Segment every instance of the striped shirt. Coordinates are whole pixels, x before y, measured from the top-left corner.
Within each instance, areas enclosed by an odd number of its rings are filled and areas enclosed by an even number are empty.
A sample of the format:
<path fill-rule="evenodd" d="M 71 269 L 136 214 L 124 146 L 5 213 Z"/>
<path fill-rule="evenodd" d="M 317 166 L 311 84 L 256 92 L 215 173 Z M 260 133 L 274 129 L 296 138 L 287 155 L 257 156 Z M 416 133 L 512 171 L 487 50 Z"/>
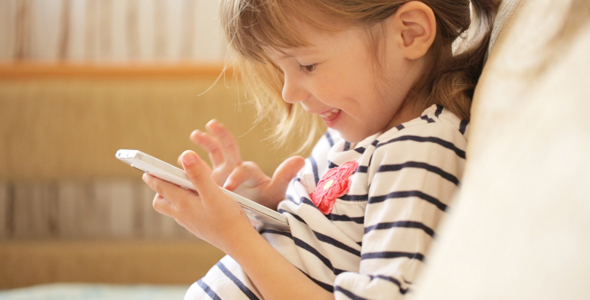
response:
<path fill-rule="evenodd" d="M 401 299 L 408 293 L 424 265 L 428 251 L 436 235 L 436 230 L 459 185 L 464 168 L 467 124 L 441 106 L 433 105 L 424 111 L 421 116 L 382 133 L 376 134 L 354 145 L 343 140 L 336 131 L 329 129 L 317 143 L 304 167 L 289 185 L 286 200 L 279 204 L 278 210 L 289 219 L 290 232 L 262 228 L 260 232 L 269 243 L 319 286 L 334 294 L 336 299 Z M 203 278 L 190 288 L 185 299 L 263 299 L 236 262 L 226 256 Z M 310 196 L 323 176 L 331 169 L 355 160 L 359 166 L 350 177 L 350 186 L 348 192 L 336 200 L 330 213 L 324 214 L 313 203 Z"/>

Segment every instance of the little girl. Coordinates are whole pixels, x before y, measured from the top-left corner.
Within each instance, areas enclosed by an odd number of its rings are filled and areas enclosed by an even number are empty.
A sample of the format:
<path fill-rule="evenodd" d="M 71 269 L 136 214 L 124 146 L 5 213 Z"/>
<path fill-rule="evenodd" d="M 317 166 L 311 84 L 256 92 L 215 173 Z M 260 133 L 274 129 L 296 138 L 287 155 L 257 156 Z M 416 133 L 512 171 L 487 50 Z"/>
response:
<path fill-rule="evenodd" d="M 212 171 L 193 151 L 184 152 L 179 159 L 198 193 L 194 193 L 146 174 L 143 178 L 157 194 L 153 204 L 157 211 L 173 218 L 193 234 L 209 242 L 228 254 L 186 293 L 186 299 L 398 299 L 409 293 L 423 266 L 440 222 L 459 186 L 465 161 L 466 133 L 472 94 L 482 68 L 492 22 L 499 4 L 497 0 L 471 0 L 452 0 L 373 0 L 359 1 L 325 0 L 222 0 L 222 22 L 231 47 L 238 57 L 245 81 L 259 107 L 279 119 L 277 134 L 287 140 L 292 128 L 302 123 L 302 112 L 317 116 L 329 127 L 307 159 L 293 157 L 284 162 L 270 179 L 253 163 L 242 161 L 234 138 L 218 121 L 207 124 L 208 133 L 195 131 L 190 138 L 209 152 L 213 165 Z M 263 227 L 253 228 L 237 203 L 221 191 L 220 185 L 277 210 L 289 219 L 290 232 Z M 453 53 L 452 44 L 470 25 L 484 32 L 481 38 L 459 54 Z M 471 24 L 471 11 L 479 22 Z"/>

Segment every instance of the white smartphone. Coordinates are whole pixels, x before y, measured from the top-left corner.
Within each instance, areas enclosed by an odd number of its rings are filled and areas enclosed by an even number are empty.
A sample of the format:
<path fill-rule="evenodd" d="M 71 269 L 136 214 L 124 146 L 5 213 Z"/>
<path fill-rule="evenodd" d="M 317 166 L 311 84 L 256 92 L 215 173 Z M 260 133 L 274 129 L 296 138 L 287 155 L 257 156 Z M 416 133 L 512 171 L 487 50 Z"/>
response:
<path fill-rule="evenodd" d="M 183 170 L 163 161 L 137 150 L 119 149 L 116 154 L 116 158 L 126 163 L 139 170 L 187 189 L 196 190 Z M 262 205 L 223 188 L 223 191 L 234 198 L 241 206 L 248 216 L 252 225 L 256 226 L 262 223 L 266 226 L 282 230 L 289 230 L 288 219 L 276 211 Z"/>

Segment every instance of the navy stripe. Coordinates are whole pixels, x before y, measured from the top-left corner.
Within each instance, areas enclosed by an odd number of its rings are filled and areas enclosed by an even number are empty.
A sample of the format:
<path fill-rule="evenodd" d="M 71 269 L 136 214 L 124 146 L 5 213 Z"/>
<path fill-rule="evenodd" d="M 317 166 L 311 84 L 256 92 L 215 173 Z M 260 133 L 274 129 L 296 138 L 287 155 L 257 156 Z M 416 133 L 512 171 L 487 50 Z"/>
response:
<path fill-rule="evenodd" d="M 339 199 L 347 201 L 358 202 L 367 201 L 368 199 L 368 194 L 358 195 L 350 195 L 346 194 L 339 198 Z"/>
<path fill-rule="evenodd" d="M 201 280 L 200 279 L 197 283 L 209 297 L 215 300 L 221 300 L 221 298 L 206 284 Z"/>
<path fill-rule="evenodd" d="M 282 209 L 279 209 L 278 212 L 282 214 L 285 213 L 287 213 L 291 215 L 296 219 L 302 223 L 307 224 L 301 217 L 294 213 L 293 212 Z M 316 206 L 312 203 L 311 204 L 312 206 Z M 306 203 L 309 204 L 311 203 Z M 304 199 L 303 197 L 302 199 Z"/>
<path fill-rule="evenodd" d="M 369 299 L 358 296 L 351 292 L 345 289 L 340 286 L 336 286 L 334 292 L 339 292 L 343 294 L 349 298 L 355 300 L 367 300 Z"/>
<path fill-rule="evenodd" d="M 412 197 L 416 197 L 426 201 L 438 207 L 441 211 L 446 211 L 447 205 L 435 198 L 422 192 L 417 190 L 411 191 L 403 191 L 393 192 L 387 195 L 381 196 L 376 196 L 370 197 L 369 202 L 370 204 L 377 203 L 385 201 L 389 199 L 395 199 Z"/>
<path fill-rule="evenodd" d="M 326 131 L 325 136 L 330 146 L 330 147 L 334 146 L 334 142 L 331 136 L 328 131 Z"/>
<path fill-rule="evenodd" d="M 330 260 L 324 256 L 316 249 L 302 240 L 298 238 L 293 236 L 287 232 L 285 232 L 269 229 L 263 229 L 260 233 L 266 233 L 282 235 L 291 238 L 295 244 L 297 246 L 307 251 L 318 258 L 320 261 L 336 275 L 345 272 L 344 270 L 336 269 L 332 264 Z M 314 232 L 317 237 L 318 235 L 327 238 L 321 242 L 331 243 L 330 238 L 329 238 L 318 233 Z M 355 250 L 345 245 L 340 243 L 340 244 L 345 247 L 341 247 L 334 245 L 333 246 L 337 247 L 343 250 L 348 251 L 344 248 L 349 248 L 355 251 Z M 318 236 L 319 241 L 321 239 Z"/>
<path fill-rule="evenodd" d="M 426 115 L 424 115 L 420 117 L 422 120 L 426 120 L 429 123 L 434 123 L 435 121 Z"/>
<path fill-rule="evenodd" d="M 311 206 L 316 207 L 314 203 L 309 199 L 306 197 L 301 197 L 300 199 L 301 203 L 306 204 Z"/>
<path fill-rule="evenodd" d="M 243 283 L 233 274 L 220 262 L 219 261 L 216 265 L 237 287 L 251 300 L 259 300 L 259 298 Z"/>
<path fill-rule="evenodd" d="M 460 129 L 458 130 L 462 133 L 460 134 L 465 134 L 466 129 L 469 122 L 470 121 L 462 120 L 460 124 Z"/>
<path fill-rule="evenodd" d="M 396 279 L 392 277 L 380 275 L 376 275 L 378 276 L 370 276 L 372 281 L 374 278 L 385 280 L 393 283 L 398 286 L 400 293 L 400 294 L 404 295 L 405 294 L 409 291 L 409 288 L 405 289 L 402 286 L 402 285 L 399 280 Z M 404 280 L 406 283 L 408 282 Z"/>
<path fill-rule="evenodd" d="M 363 147 L 357 147 L 359 148 L 355 148 L 354 151 L 358 152 L 360 154 L 364 154 L 364 153 L 366 149 Z"/>
<path fill-rule="evenodd" d="M 323 242 L 340 249 L 360 257 L 361 254 L 360 251 L 346 245 L 341 242 L 330 237 L 314 231 L 312 231 L 319 241 Z M 294 241 L 297 240 L 301 241 L 301 243 L 307 245 L 306 243 L 298 239 L 293 237 L 290 233 L 272 229 L 263 229 L 259 232 L 262 234 L 267 233 L 271 234 L 282 235 L 291 239 Z M 318 252 L 316 256 L 322 256 Z M 304 248 L 306 247 L 301 247 Z"/>
<path fill-rule="evenodd" d="M 398 171 L 404 168 L 417 168 L 424 169 L 430 172 L 435 173 L 448 180 L 456 185 L 459 185 L 459 181 L 457 177 L 445 171 L 438 167 L 421 162 L 409 161 L 402 164 L 390 165 L 382 165 L 378 168 L 377 172 L 383 172 Z"/>
<path fill-rule="evenodd" d="M 276 230 L 267 228 L 264 228 L 258 233 L 263 234 L 272 234 L 281 235 L 289 238 L 292 239 L 292 237 L 291 233 L 283 231 Z"/>
<path fill-rule="evenodd" d="M 298 203 L 294 201 L 296 200 L 289 194 L 287 194 L 286 197 L 288 200 L 292 202 L 297 204 Z M 300 178 L 296 178 L 299 180 L 300 180 Z"/>
<path fill-rule="evenodd" d="M 339 167 L 338 165 L 330 161 L 329 162 L 328 160 L 329 164 L 328 168 L 330 169 L 334 168 Z"/>
<path fill-rule="evenodd" d="M 291 237 L 296 246 L 307 251 L 318 258 L 324 265 L 332 271 L 334 275 L 338 275 L 346 271 L 339 269 L 338 269 L 334 267 L 329 259 L 324 256 L 316 249 L 302 240 L 296 237 Z"/>
<path fill-rule="evenodd" d="M 368 166 L 365 166 L 359 165 L 356 171 L 358 173 L 367 173 L 368 169 Z"/>
<path fill-rule="evenodd" d="M 359 224 L 363 224 L 364 222 L 364 216 L 360 217 L 350 217 L 346 215 L 342 215 L 330 214 L 329 213 L 328 218 L 333 221 L 339 221 L 348 222 L 350 221 Z"/>
<path fill-rule="evenodd" d="M 304 274 L 311 280 L 319 286 L 325 290 L 331 293 L 335 292 L 334 291 L 334 287 L 333 286 L 322 282 L 312 277 L 308 274 L 302 271 L 303 275 Z"/>
<path fill-rule="evenodd" d="M 421 261 L 424 261 L 424 255 L 420 253 L 402 252 L 375 252 L 373 253 L 366 253 L 361 255 L 361 260 L 370 259 L 383 259 L 402 258 L 417 259 Z"/>
<path fill-rule="evenodd" d="M 435 115 L 438 119 L 443 110 L 443 106 L 439 104 L 435 105 L 437 106 L 437 110 L 435 111 Z"/>
<path fill-rule="evenodd" d="M 319 251 L 299 238 L 293 237 L 292 237 L 295 244 L 299 247 L 307 251 L 317 257 L 324 265 L 330 269 L 330 270 L 335 271 L 335 269 L 331 263 L 331 261 L 320 253 Z"/>
<path fill-rule="evenodd" d="M 391 143 L 403 141 L 427 142 L 434 143 L 442 146 L 456 153 L 461 158 L 465 159 L 465 151 L 458 148 L 453 144 L 449 142 L 439 138 L 435 137 L 427 137 L 415 136 L 407 135 L 384 142 L 377 145 L 377 148 Z"/>
<path fill-rule="evenodd" d="M 344 143 L 344 146 L 343 151 L 347 151 L 350 150 L 351 143 L 347 141 Z"/>
<path fill-rule="evenodd" d="M 319 181 L 319 173 L 317 165 L 317 163 L 313 157 L 314 156 L 310 156 L 309 159 L 312 166 L 312 170 L 314 175 L 314 179 L 316 184 L 317 185 Z"/>
<path fill-rule="evenodd" d="M 313 231 L 314 235 L 321 241 L 329 244 L 335 247 L 355 255 L 357 256 L 361 255 L 360 251 L 348 246 L 341 242 L 331 237 L 321 234 L 317 232 Z"/>
<path fill-rule="evenodd" d="M 405 127 L 403 124 L 400 124 L 396 126 L 396 129 L 399 131 L 403 130 Z"/>
<path fill-rule="evenodd" d="M 375 230 L 379 230 L 395 228 L 412 228 L 421 229 L 433 238 L 435 234 L 434 230 L 420 222 L 410 221 L 398 221 L 396 222 L 388 222 L 380 223 L 371 226 L 365 227 L 364 232 L 366 234 L 371 231 Z"/>

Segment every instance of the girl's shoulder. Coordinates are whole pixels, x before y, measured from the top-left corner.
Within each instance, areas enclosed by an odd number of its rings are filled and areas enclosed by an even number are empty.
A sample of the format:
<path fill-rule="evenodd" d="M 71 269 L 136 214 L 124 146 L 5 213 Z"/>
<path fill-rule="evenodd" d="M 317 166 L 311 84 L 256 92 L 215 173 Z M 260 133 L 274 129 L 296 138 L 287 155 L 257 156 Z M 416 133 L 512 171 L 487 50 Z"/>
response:
<path fill-rule="evenodd" d="M 372 141 L 373 150 L 371 154 L 372 159 L 382 160 L 383 159 L 408 160 L 427 160 L 442 156 L 442 157 L 451 158 L 447 154 L 460 160 L 465 160 L 467 141 L 468 122 L 462 120 L 447 109 L 439 105 L 433 105 L 425 110 L 420 117 L 414 119 L 399 125 L 375 137 L 374 141 Z"/>
<path fill-rule="evenodd" d="M 438 137 L 441 138 L 447 137 L 467 141 L 467 138 L 469 125 L 467 121 L 462 120 L 449 110 L 440 105 L 432 105 L 422 112 L 420 117 L 411 120 L 397 126 L 383 133 L 376 138 L 380 143 L 388 142 L 389 140 L 406 136 Z"/>

